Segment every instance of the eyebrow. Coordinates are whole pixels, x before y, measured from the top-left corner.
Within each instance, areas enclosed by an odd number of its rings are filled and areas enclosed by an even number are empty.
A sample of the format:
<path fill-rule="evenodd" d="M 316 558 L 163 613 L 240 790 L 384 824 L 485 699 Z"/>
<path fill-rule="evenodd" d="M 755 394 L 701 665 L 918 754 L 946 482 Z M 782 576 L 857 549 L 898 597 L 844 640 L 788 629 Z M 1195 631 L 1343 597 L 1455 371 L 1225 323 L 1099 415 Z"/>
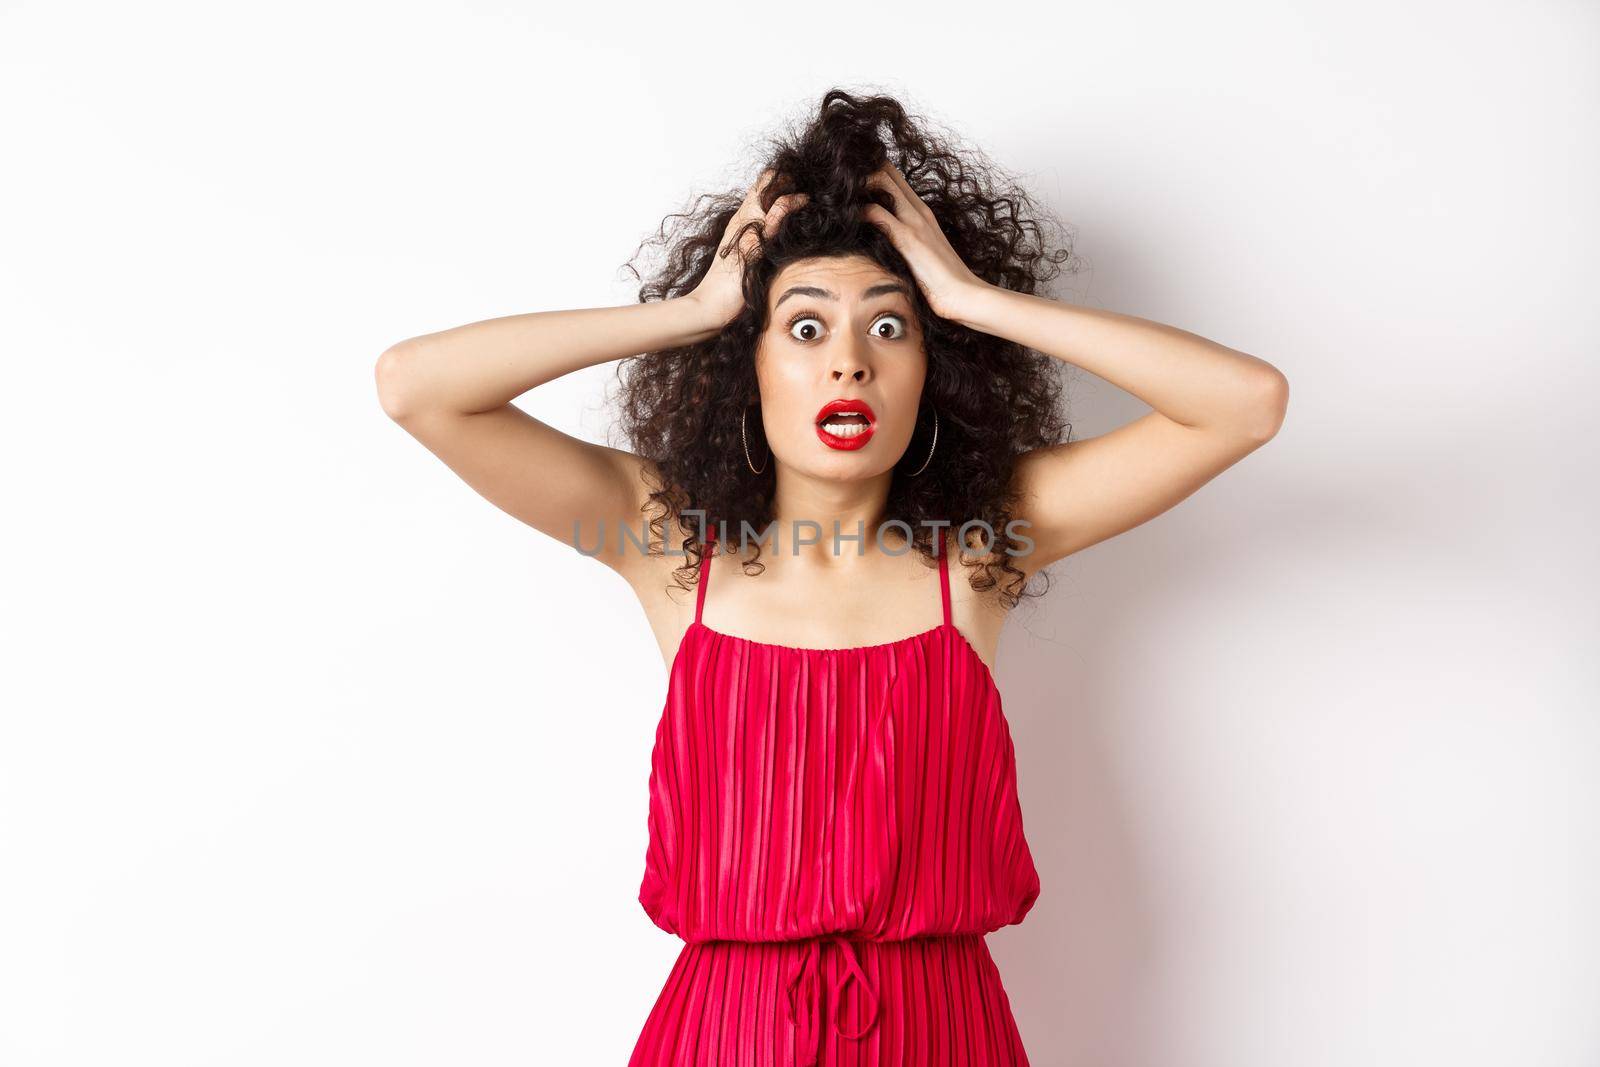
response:
<path fill-rule="evenodd" d="M 838 301 L 838 294 L 821 287 L 808 285 L 796 285 L 787 289 L 773 305 L 774 309 L 791 296 L 803 295 Z M 910 293 L 904 284 L 899 282 L 886 282 L 869 287 L 862 292 L 863 300 L 892 293 L 901 294 L 909 299 Z"/>

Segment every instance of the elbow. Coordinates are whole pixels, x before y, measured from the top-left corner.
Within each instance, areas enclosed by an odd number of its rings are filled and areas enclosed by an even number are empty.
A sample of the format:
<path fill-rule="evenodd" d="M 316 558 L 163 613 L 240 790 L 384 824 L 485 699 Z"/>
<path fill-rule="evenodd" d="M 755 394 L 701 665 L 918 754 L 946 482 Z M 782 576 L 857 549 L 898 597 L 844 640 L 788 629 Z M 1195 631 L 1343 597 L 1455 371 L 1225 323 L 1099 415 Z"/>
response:
<path fill-rule="evenodd" d="M 1278 432 L 1285 418 L 1289 394 L 1289 386 L 1286 376 L 1274 367 L 1269 367 L 1261 373 L 1250 409 L 1249 427 L 1251 438 L 1263 444 L 1272 439 Z"/>
<path fill-rule="evenodd" d="M 411 369 L 412 354 L 403 342 L 390 347 L 381 354 L 376 363 L 374 374 L 379 402 L 386 415 L 396 422 L 402 423 L 412 416 L 416 407 Z"/>

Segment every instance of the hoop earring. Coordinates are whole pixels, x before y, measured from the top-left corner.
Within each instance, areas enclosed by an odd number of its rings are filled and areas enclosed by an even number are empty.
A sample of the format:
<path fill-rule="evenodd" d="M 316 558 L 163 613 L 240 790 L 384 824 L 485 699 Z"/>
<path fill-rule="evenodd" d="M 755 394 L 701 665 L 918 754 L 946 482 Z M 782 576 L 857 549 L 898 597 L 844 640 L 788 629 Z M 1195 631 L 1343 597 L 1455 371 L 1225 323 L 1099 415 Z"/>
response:
<path fill-rule="evenodd" d="M 923 463 L 916 471 L 912 473 L 909 477 L 914 477 L 921 474 L 927 467 L 933 456 L 937 443 L 939 424 L 937 410 L 938 409 L 934 408 L 934 431 L 932 440 L 928 454 Z"/>
<path fill-rule="evenodd" d="M 741 415 L 741 439 L 747 464 L 752 473 L 758 475 L 764 472 L 770 461 L 771 455 L 770 450 L 760 469 L 755 468 L 750 458 L 747 438 L 746 425 L 748 408 L 745 408 Z"/>

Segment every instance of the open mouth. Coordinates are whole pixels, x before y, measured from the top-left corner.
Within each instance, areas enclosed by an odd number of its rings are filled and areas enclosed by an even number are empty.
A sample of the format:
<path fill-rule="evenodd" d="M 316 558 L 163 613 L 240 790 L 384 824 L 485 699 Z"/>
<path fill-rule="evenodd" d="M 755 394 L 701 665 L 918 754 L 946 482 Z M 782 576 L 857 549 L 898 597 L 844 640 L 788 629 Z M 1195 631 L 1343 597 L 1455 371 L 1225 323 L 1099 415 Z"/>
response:
<path fill-rule="evenodd" d="M 822 408 L 816 419 L 817 434 L 822 442 L 829 447 L 838 450 L 854 450 L 865 445 L 874 431 L 876 419 L 872 409 L 862 400 L 832 400 Z"/>

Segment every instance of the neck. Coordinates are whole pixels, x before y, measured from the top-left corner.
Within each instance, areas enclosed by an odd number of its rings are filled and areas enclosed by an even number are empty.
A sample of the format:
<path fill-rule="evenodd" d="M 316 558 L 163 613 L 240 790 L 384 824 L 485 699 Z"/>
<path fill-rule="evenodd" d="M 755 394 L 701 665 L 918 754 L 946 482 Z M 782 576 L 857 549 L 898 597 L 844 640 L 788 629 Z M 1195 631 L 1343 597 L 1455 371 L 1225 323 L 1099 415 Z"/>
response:
<path fill-rule="evenodd" d="M 812 556 L 822 560 L 845 559 L 878 552 L 878 525 L 884 520 L 892 472 L 887 471 L 869 478 L 848 480 L 824 479 L 797 473 L 781 466 L 777 469 L 773 512 L 775 549 L 784 555 Z M 899 539 L 899 531 L 892 528 L 884 533 L 885 543 Z"/>

